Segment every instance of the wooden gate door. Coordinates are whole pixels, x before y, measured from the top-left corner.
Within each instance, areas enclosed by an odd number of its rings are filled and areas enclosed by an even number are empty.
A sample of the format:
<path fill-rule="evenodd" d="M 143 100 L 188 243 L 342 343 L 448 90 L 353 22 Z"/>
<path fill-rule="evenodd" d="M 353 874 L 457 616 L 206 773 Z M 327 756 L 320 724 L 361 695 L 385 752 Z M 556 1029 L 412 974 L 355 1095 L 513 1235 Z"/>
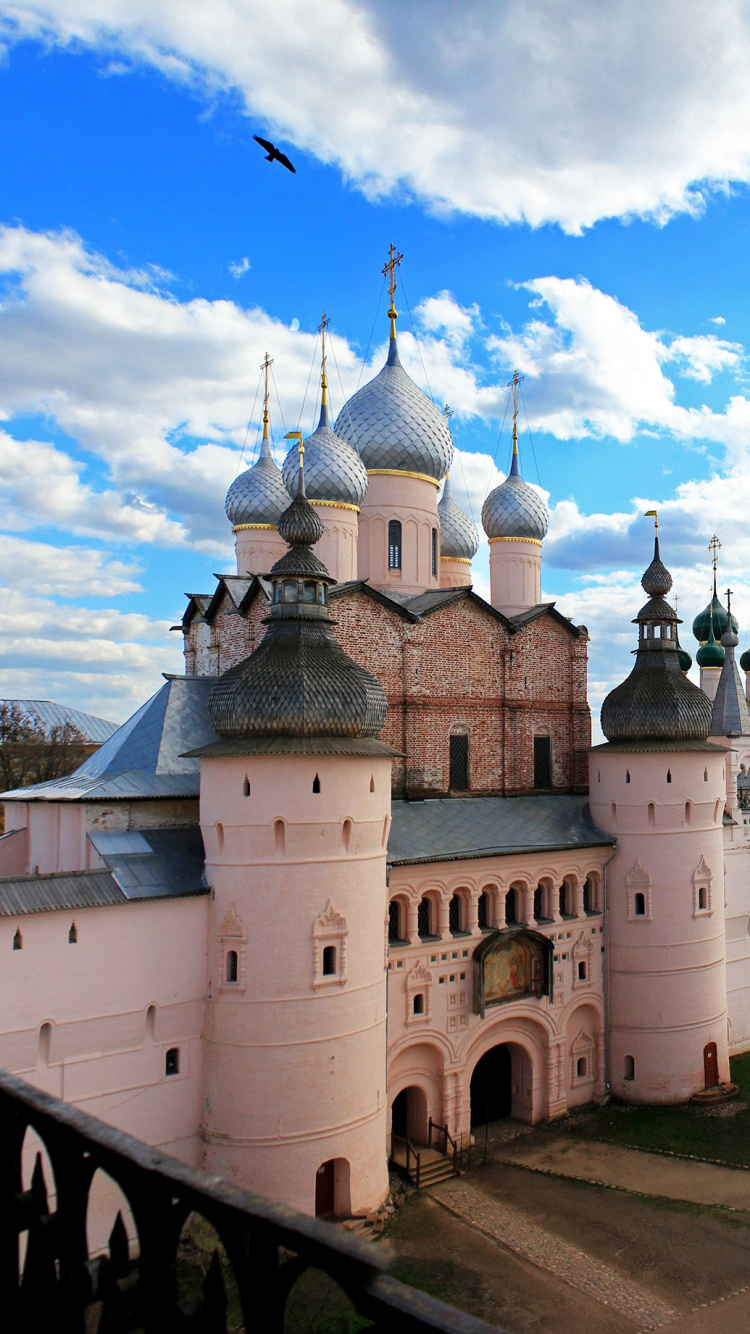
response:
<path fill-rule="evenodd" d="M 718 1056 L 716 1043 L 711 1042 L 704 1049 L 704 1078 L 705 1088 L 708 1089 L 718 1085 L 719 1081 L 718 1064 Z"/>
<path fill-rule="evenodd" d="M 334 1214 L 334 1160 L 329 1160 L 319 1167 L 316 1176 L 315 1213 L 317 1217 Z"/>

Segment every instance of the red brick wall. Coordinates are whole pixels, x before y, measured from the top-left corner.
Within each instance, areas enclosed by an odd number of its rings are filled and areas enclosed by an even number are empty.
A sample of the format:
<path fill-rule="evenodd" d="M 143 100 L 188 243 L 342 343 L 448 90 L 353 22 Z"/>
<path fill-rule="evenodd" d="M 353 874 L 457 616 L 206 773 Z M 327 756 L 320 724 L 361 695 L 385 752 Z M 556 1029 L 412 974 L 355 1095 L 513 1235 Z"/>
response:
<path fill-rule="evenodd" d="M 518 633 L 510 634 L 496 617 L 476 603 L 464 599 L 441 608 L 416 623 L 357 588 L 330 601 L 336 636 L 349 655 L 379 678 L 388 698 L 388 715 L 381 739 L 407 754 L 407 760 L 394 762 L 393 795 L 446 794 L 449 789 L 449 737 L 452 730 L 469 733 L 470 792 L 511 795 L 533 790 L 533 738 L 536 729 L 546 732 L 552 739 L 553 786 L 558 790 L 587 790 L 586 748 L 590 745 L 590 719 L 586 696 L 587 638 L 579 638 L 549 614 L 543 614 Z M 258 595 L 241 616 L 226 593 L 211 623 L 213 672 L 226 670 L 254 650 L 263 635 L 268 604 Z M 196 620 L 187 632 L 186 645 L 209 628 Z"/>

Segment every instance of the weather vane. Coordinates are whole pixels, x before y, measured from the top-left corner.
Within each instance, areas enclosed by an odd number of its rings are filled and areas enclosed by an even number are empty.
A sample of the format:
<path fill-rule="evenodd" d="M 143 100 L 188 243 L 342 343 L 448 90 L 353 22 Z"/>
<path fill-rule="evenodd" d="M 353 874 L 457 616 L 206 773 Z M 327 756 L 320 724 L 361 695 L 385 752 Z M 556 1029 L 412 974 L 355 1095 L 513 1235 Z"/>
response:
<path fill-rule="evenodd" d="M 658 532 L 659 523 L 658 522 L 658 514 L 656 509 L 655 509 L 644 512 L 644 517 L 654 517 L 655 532 L 659 533 Z"/>
<path fill-rule="evenodd" d="M 388 288 L 390 300 L 390 307 L 387 313 L 391 321 L 391 337 L 395 337 L 395 321 L 397 317 L 394 301 L 396 288 L 395 269 L 400 266 L 403 256 L 391 243 L 389 250 L 389 257 L 382 271 L 384 276 L 389 276 Z"/>
<path fill-rule="evenodd" d="M 508 383 L 508 387 L 513 387 L 513 456 L 518 456 L 518 438 L 517 427 L 518 405 L 518 386 L 523 381 L 524 377 L 519 374 L 518 370 L 514 370 L 512 380 Z"/>

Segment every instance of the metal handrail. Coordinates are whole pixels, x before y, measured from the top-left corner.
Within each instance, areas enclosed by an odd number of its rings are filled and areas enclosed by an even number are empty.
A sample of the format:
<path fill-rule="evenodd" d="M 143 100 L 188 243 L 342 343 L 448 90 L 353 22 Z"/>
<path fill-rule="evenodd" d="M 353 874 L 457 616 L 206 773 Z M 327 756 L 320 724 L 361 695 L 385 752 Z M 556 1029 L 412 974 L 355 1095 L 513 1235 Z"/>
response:
<path fill-rule="evenodd" d="M 175 1266 L 182 1227 L 191 1213 L 198 1213 L 216 1230 L 235 1279 L 245 1327 L 268 1334 L 283 1334 L 286 1300 L 299 1275 L 309 1268 L 321 1269 L 342 1288 L 358 1312 L 384 1334 L 497 1334 L 493 1327 L 386 1276 L 389 1256 L 361 1243 L 331 1223 L 307 1217 L 184 1164 L 29 1085 L 16 1076 L 0 1070 L 0 1302 L 7 1334 L 52 1334 L 83 1329 L 93 1303 L 101 1303 L 98 1329 L 139 1330 L 154 1334 L 179 1326 L 225 1334 L 227 1298 L 218 1250 L 199 1293 L 178 1301 Z M 105 1257 L 90 1257 L 86 1228 L 90 1185 L 98 1168 L 110 1176 L 128 1199 L 137 1233 L 138 1267 L 131 1269 L 125 1228 L 118 1214 Z M 40 1154 L 37 1159 L 30 1190 L 23 1190 L 21 1162 L 24 1139 L 29 1128 L 39 1136 L 49 1156 L 58 1192 L 52 1214 Z M 27 1237 L 23 1273 L 19 1265 L 19 1235 Z"/>

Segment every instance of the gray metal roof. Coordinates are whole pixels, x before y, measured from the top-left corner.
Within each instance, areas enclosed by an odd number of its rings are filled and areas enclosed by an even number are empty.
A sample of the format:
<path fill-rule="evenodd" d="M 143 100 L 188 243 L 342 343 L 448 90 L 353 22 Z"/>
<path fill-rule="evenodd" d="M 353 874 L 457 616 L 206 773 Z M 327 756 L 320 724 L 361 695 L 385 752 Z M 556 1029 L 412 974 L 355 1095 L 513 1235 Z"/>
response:
<path fill-rule="evenodd" d="M 548 530 L 549 516 L 545 503 L 536 491 L 522 479 L 517 469 L 517 455 L 513 460 L 517 471 L 512 470 L 503 482 L 490 493 L 483 505 L 481 519 L 487 537 L 491 539 L 501 537 L 542 541 Z"/>
<path fill-rule="evenodd" d="M 259 457 L 255 464 L 236 478 L 229 488 L 225 503 L 226 514 L 232 525 L 247 524 L 263 524 L 276 525 L 281 514 L 289 502 L 289 495 L 284 484 L 281 472 L 272 456 L 268 439 L 264 436 Z"/>
<path fill-rule="evenodd" d="M 167 676 L 165 685 L 111 736 L 109 740 L 71 776 L 1 794 L 4 800 L 113 800 L 144 797 L 174 797 L 199 795 L 199 763 L 185 753 L 217 739 L 208 717 L 207 700 L 215 678 Z"/>
<path fill-rule="evenodd" d="M 7 699 L 0 702 L 5 704 L 16 705 L 33 718 L 48 732 L 55 727 L 71 725 L 81 733 L 87 743 L 103 744 L 117 729 L 117 724 L 101 718 L 49 700 Z"/>
<path fill-rule="evenodd" d="M 590 818 L 587 796 L 566 795 L 439 799 L 416 802 L 394 801 L 392 807 L 393 820 L 388 845 L 388 862 L 394 865 L 416 864 L 527 852 L 560 850 L 613 845 L 615 840 L 598 828 Z"/>
<path fill-rule="evenodd" d="M 725 649 L 725 659 L 713 704 L 710 732 L 710 736 L 735 736 L 750 735 L 750 713 L 735 658 L 735 648 L 737 636 L 731 632 L 725 633 L 722 638 L 722 643 Z"/>
<path fill-rule="evenodd" d="M 479 535 L 473 520 L 460 509 L 453 499 L 450 483 L 450 476 L 446 475 L 443 494 L 437 508 L 440 522 L 441 556 L 448 558 L 459 558 L 471 560 L 476 553 L 479 545 Z"/>
<path fill-rule="evenodd" d="M 115 905 L 126 902 L 126 898 L 107 869 L 69 873 L 22 876 L 0 880 L 0 916 L 12 916 L 67 909 Z"/>
<path fill-rule="evenodd" d="M 367 471 L 357 451 L 344 439 L 329 427 L 327 406 L 321 406 L 320 421 L 314 433 L 305 440 L 304 464 L 306 496 L 311 501 L 329 501 L 360 506 L 368 485 Z M 283 480 L 290 494 L 296 495 L 299 481 L 299 449 L 294 443 L 286 456 L 282 468 Z"/>
<path fill-rule="evenodd" d="M 395 338 L 391 338 L 387 363 L 375 378 L 356 392 L 343 407 L 335 423 L 335 432 L 358 451 L 367 470 L 394 469 L 417 472 L 439 480 L 444 477 L 452 461 L 453 445 L 446 419 L 435 405 L 416 385 L 401 366 Z"/>
<path fill-rule="evenodd" d="M 310 755 L 349 755 L 401 757 L 402 753 L 372 737 L 342 737 L 320 736 L 286 737 L 261 736 L 223 740 L 203 747 L 193 753 L 203 757 L 279 754 Z"/>

